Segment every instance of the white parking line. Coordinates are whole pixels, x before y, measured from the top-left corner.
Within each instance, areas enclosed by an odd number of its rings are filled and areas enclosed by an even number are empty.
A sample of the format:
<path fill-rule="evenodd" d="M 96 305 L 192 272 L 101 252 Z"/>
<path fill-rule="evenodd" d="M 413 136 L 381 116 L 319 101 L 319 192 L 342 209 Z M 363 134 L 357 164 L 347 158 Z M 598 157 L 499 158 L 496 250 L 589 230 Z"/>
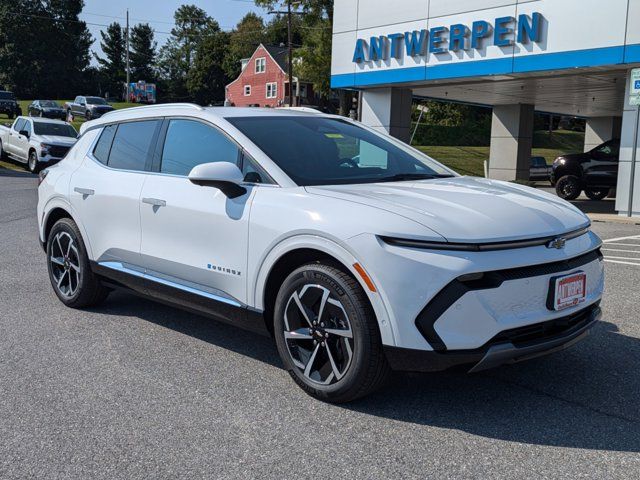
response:
<path fill-rule="evenodd" d="M 635 235 L 633 236 L 620 237 L 606 240 L 605 239 L 604 243 L 609 243 L 627 240 L 640 240 L 640 235 Z"/>
<path fill-rule="evenodd" d="M 604 253 L 604 261 L 609 263 L 627 265 L 636 266 L 640 267 L 640 257 L 634 257 L 614 256 L 618 254 L 628 254 L 630 253 L 640 255 L 640 235 L 621 237 L 605 240 L 602 250 Z M 635 249 L 609 248 L 607 247 L 631 247 Z M 607 252 L 617 252 L 612 255 Z"/>
<path fill-rule="evenodd" d="M 623 261 L 609 260 L 606 258 L 605 257 L 604 261 L 609 263 L 620 264 L 638 266 L 640 266 L 640 263 L 635 263 Z"/>

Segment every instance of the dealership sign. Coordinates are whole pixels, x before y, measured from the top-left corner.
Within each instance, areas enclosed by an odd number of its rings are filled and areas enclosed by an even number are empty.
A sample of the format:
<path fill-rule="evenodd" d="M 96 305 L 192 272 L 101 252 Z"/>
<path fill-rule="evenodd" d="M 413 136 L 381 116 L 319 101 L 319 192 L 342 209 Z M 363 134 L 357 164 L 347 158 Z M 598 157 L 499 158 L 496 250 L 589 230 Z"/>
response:
<path fill-rule="evenodd" d="M 530 16 L 523 14 L 519 15 L 517 19 L 511 16 L 496 18 L 493 23 L 482 20 L 473 22 L 471 26 L 460 24 L 456 24 L 448 26 L 437 26 L 430 29 L 400 33 L 394 33 L 357 40 L 354 53 L 353 62 L 358 63 L 373 61 L 384 61 L 393 58 L 400 58 L 404 55 L 411 57 L 424 56 L 428 53 L 439 54 L 469 50 L 481 50 L 491 39 L 494 46 L 505 47 L 513 45 L 516 41 L 521 44 L 541 42 L 543 17 L 540 13 L 535 12 Z"/>

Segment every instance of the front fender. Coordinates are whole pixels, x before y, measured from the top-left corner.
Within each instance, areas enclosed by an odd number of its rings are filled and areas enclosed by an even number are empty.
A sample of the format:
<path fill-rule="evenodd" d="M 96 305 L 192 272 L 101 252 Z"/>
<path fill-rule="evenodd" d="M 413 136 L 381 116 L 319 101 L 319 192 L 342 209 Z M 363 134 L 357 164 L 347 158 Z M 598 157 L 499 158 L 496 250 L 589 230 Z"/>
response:
<path fill-rule="evenodd" d="M 369 299 L 377 319 L 383 344 L 388 345 L 395 345 L 395 337 L 392 324 L 389 319 L 389 314 L 380 293 L 380 288 L 376 284 L 376 293 L 370 291 L 354 267 L 355 263 L 361 263 L 356 254 L 346 245 L 341 244 L 337 241 L 326 237 L 319 233 L 306 233 L 291 236 L 276 242 L 272 247 L 265 252 L 257 264 L 255 272 L 251 277 L 255 279 L 253 285 L 249 285 L 248 299 L 253 299 L 252 305 L 259 310 L 264 310 L 264 294 L 268 278 L 274 265 L 284 256 L 288 253 L 300 249 L 314 249 L 322 252 L 336 259 L 347 269 L 359 283 Z"/>

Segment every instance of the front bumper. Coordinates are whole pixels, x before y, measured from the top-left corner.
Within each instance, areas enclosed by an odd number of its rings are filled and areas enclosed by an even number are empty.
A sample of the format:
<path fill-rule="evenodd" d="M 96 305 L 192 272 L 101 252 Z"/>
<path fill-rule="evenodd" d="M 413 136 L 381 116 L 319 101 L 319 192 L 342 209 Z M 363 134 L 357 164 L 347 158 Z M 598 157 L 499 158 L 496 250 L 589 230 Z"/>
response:
<path fill-rule="evenodd" d="M 481 348 L 470 350 L 459 350 L 439 352 L 409 349 L 385 346 L 384 351 L 391 368 L 395 370 L 418 372 L 430 372 L 447 370 L 455 367 L 466 366 L 469 373 L 490 369 L 504 364 L 515 363 L 550 354 L 568 348 L 586 337 L 595 323 L 602 318 L 602 310 L 596 303 L 570 316 L 534 325 L 502 332 Z"/>

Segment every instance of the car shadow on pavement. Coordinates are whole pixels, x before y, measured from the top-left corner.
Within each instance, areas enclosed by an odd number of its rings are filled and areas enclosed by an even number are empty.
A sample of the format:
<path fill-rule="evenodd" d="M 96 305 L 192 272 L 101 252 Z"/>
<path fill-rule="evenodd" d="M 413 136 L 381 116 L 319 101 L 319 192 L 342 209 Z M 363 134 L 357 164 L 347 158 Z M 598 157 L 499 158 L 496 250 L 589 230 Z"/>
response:
<path fill-rule="evenodd" d="M 102 305 L 90 310 L 99 313 L 104 313 L 110 315 L 134 316 L 157 325 L 192 337 L 211 344 L 280 368 L 282 367 L 275 345 L 271 338 L 250 332 L 214 319 L 135 296 L 127 292 L 116 291 L 110 295 L 109 299 Z"/>
<path fill-rule="evenodd" d="M 594 328 L 591 336 L 571 349 L 545 357 L 476 374 L 452 373 L 396 375 L 387 389 L 344 407 L 364 413 L 414 424 L 460 430 L 476 435 L 500 440 L 538 445 L 585 449 L 631 452 L 640 452 L 640 339 L 621 335 L 614 324 L 602 322 Z"/>
<path fill-rule="evenodd" d="M 380 391 L 358 401 L 336 407 L 416 425 L 459 430 L 486 438 L 537 445 L 612 451 L 640 452 L 640 339 L 621 335 L 613 323 L 600 322 L 589 337 L 569 350 L 545 357 L 476 374 L 449 372 L 426 374 L 395 373 L 387 386 Z M 115 293 L 118 297 L 93 310 L 111 315 L 133 316 L 279 368 L 282 364 L 272 340 L 211 319 L 125 294 Z"/>
<path fill-rule="evenodd" d="M 0 167 L 0 177 L 14 177 L 31 178 L 35 178 L 35 175 L 29 172 L 24 172 L 13 170 L 8 169 L 3 167 Z"/>

